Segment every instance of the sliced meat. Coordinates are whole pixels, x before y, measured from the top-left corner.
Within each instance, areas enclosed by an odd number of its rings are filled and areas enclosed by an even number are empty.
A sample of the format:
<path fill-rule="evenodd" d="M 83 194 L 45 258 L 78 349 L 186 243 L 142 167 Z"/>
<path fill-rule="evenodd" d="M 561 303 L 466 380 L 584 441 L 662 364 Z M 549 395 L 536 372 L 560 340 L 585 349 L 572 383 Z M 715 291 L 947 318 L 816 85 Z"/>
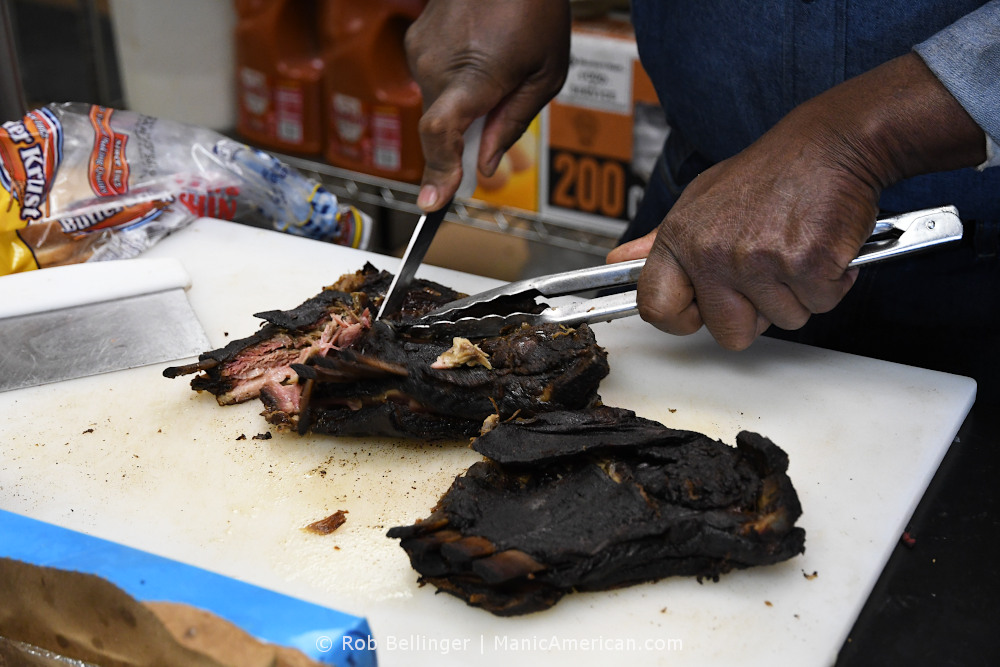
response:
<path fill-rule="evenodd" d="M 606 355 L 586 325 L 571 330 L 553 325 L 512 328 L 495 337 L 475 341 L 475 346 L 490 363 L 436 368 L 437 360 L 453 346 L 453 341 L 409 338 L 404 324 L 462 295 L 449 288 L 429 281 L 415 281 L 394 323 L 373 322 L 373 314 L 393 276 L 367 265 L 290 311 L 270 311 L 256 314 L 266 322 L 256 334 L 202 354 L 197 364 L 165 369 L 166 377 L 195 373 L 191 388 L 211 392 L 222 405 L 261 398 L 267 422 L 296 431 L 356 435 L 384 435 L 437 439 L 467 437 L 477 434 L 486 418 L 497 413 L 501 418 L 591 407 L 599 402 L 598 385 L 608 372 Z M 509 304 L 519 310 L 539 307 L 532 302 Z"/>

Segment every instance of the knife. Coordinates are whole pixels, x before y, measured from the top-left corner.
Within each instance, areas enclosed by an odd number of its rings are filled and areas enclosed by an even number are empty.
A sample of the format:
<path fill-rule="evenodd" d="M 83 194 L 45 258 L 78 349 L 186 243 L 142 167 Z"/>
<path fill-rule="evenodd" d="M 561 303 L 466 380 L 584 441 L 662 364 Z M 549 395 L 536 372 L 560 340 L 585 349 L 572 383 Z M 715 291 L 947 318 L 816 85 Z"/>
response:
<path fill-rule="evenodd" d="M 399 311 L 408 289 L 438 229 L 445 218 L 454 200 L 453 198 L 438 210 L 422 215 L 419 219 L 402 258 L 400 266 L 389 286 L 375 320 L 382 320 L 387 315 Z M 476 181 L 476 167 L 483 125 L 485 118 L 480 116 L 471 124 L 465 134 L 462 161 L 463 175 L 462 180 L 456 193 L 456 197 L 468 197 L 474 192 Z"/>

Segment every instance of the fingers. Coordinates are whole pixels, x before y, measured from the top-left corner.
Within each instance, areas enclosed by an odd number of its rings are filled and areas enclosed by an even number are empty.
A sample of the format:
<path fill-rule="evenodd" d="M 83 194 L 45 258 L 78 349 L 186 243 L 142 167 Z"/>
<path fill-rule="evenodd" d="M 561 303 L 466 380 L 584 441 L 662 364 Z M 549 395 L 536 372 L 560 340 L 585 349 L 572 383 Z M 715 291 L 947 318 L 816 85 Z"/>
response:
<path fill-rule="evenodd" d="M 480 80 L 474 76 L 455 77 L 455 79 L 426 110 L 420 121 L 419 128 L 425 163 L 422 185 L 417 205 L 425 211 L 434 210 L 445 204 L 456 192 L 463 178 L 463 150 L 465 146 L 465 132 L 477 118 L 485 117 L 478 154 L 475 158 L 476 168 L 487 177 L 494 174 L 504 154 L 522 135 L 540 110 L 540 100 L 547 100 L 551 95 L 551 84 L 537 84 L 530 80 L 508 96 L 501 98 L 499 89 Z"/>
<path fill-rule="evenodd" d="M 759 310 L 757 303 L 774 302 L 775 306 L 762 306 L 786 328 L 799 328 L 810 315 L 788 288 L 781 288 L 779 297 L 770 299 L 760 296 L 755 300 L 709 276 L 696 287 L 664 239 L 658 243 L 655 231 L 618 247 L 608 253 L 607 262 L 612 263 L 647 258 L 647 263 L 639 281 L 637 299 L 641 317 L 663 331 L 676 335 L 685 335 L 697 332 L 704 324 L 716 340 L 725 348 L 736 350 L 745 349 L 771 325 L 772 319 Z"/>
<path fill-rule="evenodd" d="M 656 237 L 656 230 L 644 236 L 623 244 L 610 251 L 606 259 L 606 263 L 615 263 L 640 259 L 647 257 Z"/>
<path fill-rule="evenodd" d="M 719 283 L 707 283 L 697 290 L 675 260 L 648 262 L 638 284 L 638 304 L 641 317 L 661 330 L 676 335 L 693 334 L 704 325 L 721 347 L 736 351 L 746 349 L 771 326 L 772 321 L 751 299 L 739 292 Z M 789 309 L 793 314 L 795 324 L 785 328 L 799 328 L 810 315 L 805 309 L 792 305 Z"/>
<path fill-rule="evenodd" d="M 568 0 L 507 0 L 487 4 L 476 0 L 429 0 L 423 12 L 406 33 L 406 49 L 411 71 L 420 88 L 426 106 L 419 128 L 426 163 L 418 205 L 426 211 L 442 207 L 456 192 L 462 180 L 463 133 L 476 118 L 486 117 L 477 163 L 483 174 L 493 175 L 503 155 L 562 86 L 568 66 L 570 35 L 570 9 Z"/>
<path fill-rule="evenodd" d="M 663 331 L 677 335 L 689 335 L 700 329 L 703 323 L 698 305 L 695 299 L 694 287 L 689 277 L 677 260 L 673 252 L 658 235 L 656 241 L 652 244 L 646 263 L 637 285 L 637 302 L 641 318 Z M 643 241 L 648 237 L 636 240 L 636 244 Z"/>
<path fill-rule="evenodd" d="M 785 322 L 784 328 L 798 328 L 804 324 L 810 315 L 789 293 L 779 300 L 783 302 L 779 310 L 762 305 L 752 297 L 721 283 L 707 285 L 698 291 L 698 300 L 705 326 L 720 345 L 728 350 L 742 350 L 747 348 L 777 320 Z M 768 312 L 778 312 L 770 316 Z"/>
<path fill-rule="evenodd" d="M 425 163 L 417 205 L 424 211 L 436 210 L 447 203 L 455 194 L 461 184 L 463 175 L 462 157 L 465 146 L 465 133 L 474 120 L 488 111 L 489 99 L 484 92 L 475 98 L 476 87 L 455 87 L 447 89 L 429 106 L 421 118 L 419 128 Z M 484 129 L 484 145 L 486 141 L 486 130 Z M 484 151 L 481 145 L 480 154 Z"/>
<path fill-rule="evenodd" d="M 709 284 L 698 290 L 704 294 L 699 301 L 693 283 L 664 241 L 655 248 L 657 235 L 655 231 L 611 250 L 607 258 L 608 264 L 647 257 L 647 262 L 638 284 L 637 303 L 641 317 L 661 330 L 676 335 L 693 334 L 705 324 L 720 344 L 728 349 L 744 349 L 770 326 L 770 321 L 754 307 L 750 301 L 736 292 Z M 709 320 L 703 320 L 701 304 L 703 304 Z"/>
<path fill-rule="evenodd" d="M 839 303 L 855 283 L 859 272 L 858 268 L 854 267 L 831 279 L 821 279 L 808 283 L 799 280 L 789 286 L 797 299 L 811 313 L 815 314 L 829 312 Z M 797 327 L 783 327 L 787 328 L 799 328 Z"/>
<path fill-rule="evenodd" d="M 806 269 L 791 271 L 768 252 L 751 259 L 728 254 L 723 261 L 706 260 L 712 253 L 702 248 L 701 252 L 685 255 L 683 244 L 672 239 L 665 223 L 658 231 L 623 245 L 608 254 L 608 263 L 647 257 L 647 262 L 638 284 L 638 306 L 641 317 L 663 331 L 676 335 L 692 334 L 704 325 L 722 347 L 732 350 L 746 349 L 773 324 L 784 329 L 794 330 L 802 327 L 814 313 L 826 312 L 840 301 L 856 280 L 857 269 L 832 274 L 834 278 L 820 278 Z"/>

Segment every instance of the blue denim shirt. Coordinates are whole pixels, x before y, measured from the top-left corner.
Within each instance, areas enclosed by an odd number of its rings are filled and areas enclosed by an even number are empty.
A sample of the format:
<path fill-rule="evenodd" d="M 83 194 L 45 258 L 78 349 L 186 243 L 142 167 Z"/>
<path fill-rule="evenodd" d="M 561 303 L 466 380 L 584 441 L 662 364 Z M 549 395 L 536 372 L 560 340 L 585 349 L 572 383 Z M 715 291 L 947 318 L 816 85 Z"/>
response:
<path fill-rule="evenodd" d="M 915 48 L 936 74 L 995 142 L 1000 139 L 1000 0 L 644 0 L 632 0 L 632 12 L 641 60 L 653 81 L 673 129 L 709 164 L 727 158 L 746 147 L 797 105 L 835 85 Z M 968 169 L 913 177 L 884 191 L 881 203 L 883 210 L 898 212 L 954 203 L 964 218 L 1000 221 L 1000 168 L 982 170 Z"/>

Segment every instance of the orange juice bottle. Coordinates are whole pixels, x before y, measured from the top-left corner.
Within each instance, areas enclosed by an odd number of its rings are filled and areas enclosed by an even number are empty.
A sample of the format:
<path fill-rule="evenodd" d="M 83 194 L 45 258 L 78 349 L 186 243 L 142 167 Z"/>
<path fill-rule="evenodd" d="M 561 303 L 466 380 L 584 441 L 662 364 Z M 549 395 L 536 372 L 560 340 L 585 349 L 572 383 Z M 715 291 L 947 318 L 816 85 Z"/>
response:
<path fill-rule="evenodd" d="M 424 164 L 417 126 L 423 109 L 421 94 L 409 71 L 404 50 L 404 34 L 423 9 L 425 0 L 325 0 L 321 21 L 324 69 L 325 159 L 334 166 L 393 180 L 416 183 L 420 180 Z"/>
<path fill-rule="evenodd" d="M 317 21 L 319 0 L 236 0 L 237 22 L 235 31 L 237 94 L 237 131 L 248 140 L 262 147 L 300 154 L 320 154 L 323 147 L 323 134 L 321 104 L 322 68 Z"/>

